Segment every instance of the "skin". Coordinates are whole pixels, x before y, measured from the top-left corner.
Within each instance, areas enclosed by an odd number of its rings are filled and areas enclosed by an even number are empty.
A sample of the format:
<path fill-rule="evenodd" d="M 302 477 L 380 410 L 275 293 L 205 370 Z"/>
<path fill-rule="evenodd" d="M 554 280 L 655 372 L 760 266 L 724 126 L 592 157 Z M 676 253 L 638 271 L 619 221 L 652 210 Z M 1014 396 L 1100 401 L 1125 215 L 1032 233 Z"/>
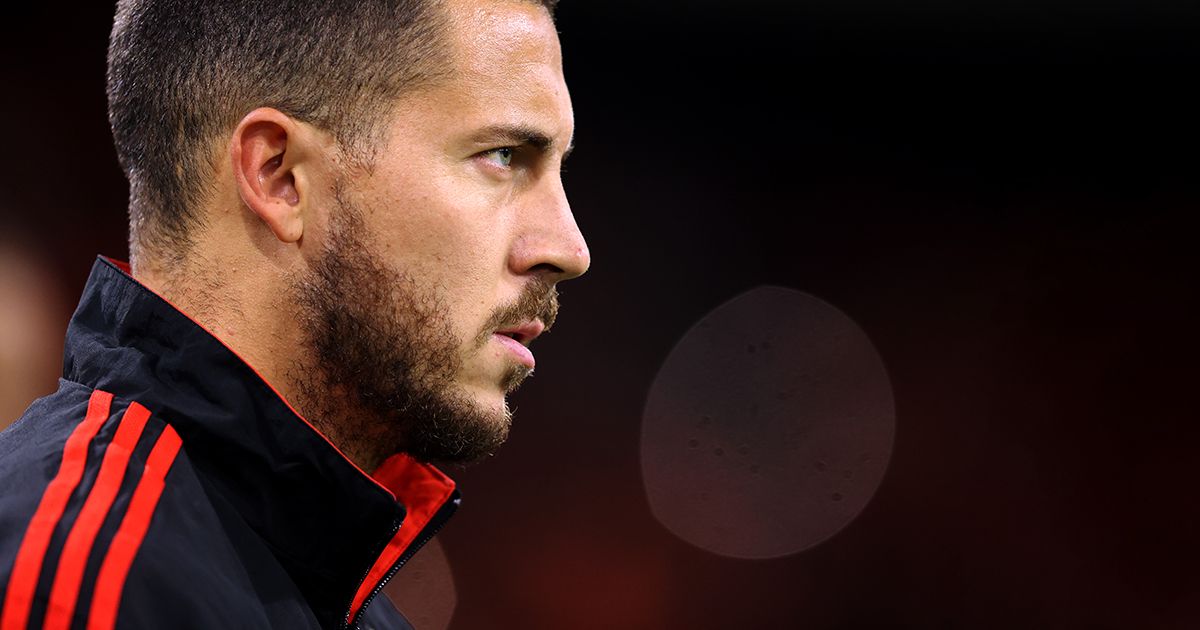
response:
<path fill-rule="evenodd" d="M 574 131 L 573 111 L 562 71 L 561 51 L 553 20 L 541 5 L 515 0 L 448 0 L 452 26 L 449 37 L 458 70 L 447 81 L 406 94 L 395 104 L 371 169 L 360 169 L 347 159 L 329 133 L 266 107 L 247 113 L 229 137 L 206 212 L 208 222 L 183 268 L 166 275 L 151 262 L 134 268 L 134 275 L 198 320 L 259 371 L 304 416 L 304 397 L 288 374 L 315 361 L 296 320 L 297 299 L 290 287 L 314 268 L 329 243 L 337 212 L 349 206 L 361 211 L 361 227 L 372 256 L 391 271 L 413 278 L 441 298 L 446 329 L 453 335 L 458 360 L 450 389 L 497 422 L 507 422 L 506 382 L 520 357 L 488 330 L 495 311 L 516 302 L 530 283 L 554 284 L 584 274 L 591 258 L 567 201 L 559 172 Z M 340 432 L 336 424 L 321 428 L 350 459 L 368 472 L 380 464 L 380 454 L 363 444 L 360 432 Z M 349 414 L 354 401 L 342 400 Z"/>

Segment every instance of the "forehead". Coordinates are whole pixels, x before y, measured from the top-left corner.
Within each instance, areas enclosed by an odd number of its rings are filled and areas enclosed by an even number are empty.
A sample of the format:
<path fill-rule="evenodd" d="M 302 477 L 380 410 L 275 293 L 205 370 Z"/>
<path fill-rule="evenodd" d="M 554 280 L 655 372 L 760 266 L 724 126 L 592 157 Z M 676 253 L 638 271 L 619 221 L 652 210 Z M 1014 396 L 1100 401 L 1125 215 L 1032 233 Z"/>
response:
<path fill-rule="evenodd" d="M 448 0 L 445 5 L 450 17 L 452 47 L 456 53 L 459 71 L 469 74 L 475 73 L 488 74 L 495 72 L 497 64 L 522 63 L 538 63 L 561 69 L 561 53 L 556 29 L 548 11 L 538 2 L 530 0 Z"/>
<path fill-rule="evenodd" d="M 456 127 L 521 126 L 538 128 L 566 147 L 573 129 L 573 112 L 563 76 L 561 51 L 556 29 L 548 11 L 538 2 L 526 0 L 447 0 L 448 28 L 445 36 L 453 65 L 453 74 L 430 89 L 418 91 L 406 107 L 402 96 L 400 109 L 415 113 L 421 111 L 433 117 L 452 117 Z"/>

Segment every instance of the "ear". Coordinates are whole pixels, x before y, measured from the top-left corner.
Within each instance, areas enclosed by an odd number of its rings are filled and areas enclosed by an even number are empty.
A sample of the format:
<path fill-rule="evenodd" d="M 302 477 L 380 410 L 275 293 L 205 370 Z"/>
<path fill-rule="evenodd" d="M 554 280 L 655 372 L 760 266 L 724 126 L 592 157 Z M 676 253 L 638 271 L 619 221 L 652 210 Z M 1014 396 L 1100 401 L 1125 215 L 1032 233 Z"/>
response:
<path fill-rule="evenodd" d="M 231 138 L 230 156 L 239 194 L 246 207 L 260 219 L 282 243 L 294 243 L 300 240 L 305 229 L 303 209 L 308 187 L 301 171 L 306 150 L 304 132 L 293 119 L 273 108 L 259 108 L 249 113 L 240 121 Z"/>

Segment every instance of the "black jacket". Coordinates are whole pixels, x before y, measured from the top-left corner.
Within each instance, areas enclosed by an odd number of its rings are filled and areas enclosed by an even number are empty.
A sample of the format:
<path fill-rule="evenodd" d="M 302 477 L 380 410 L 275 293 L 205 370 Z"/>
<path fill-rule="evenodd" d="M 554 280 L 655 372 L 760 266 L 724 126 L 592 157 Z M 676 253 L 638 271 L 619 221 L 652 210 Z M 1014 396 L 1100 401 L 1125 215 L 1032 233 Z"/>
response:
<path fill-rule="evenodd" d="M 131 277 L 121 263 L 99 259 L 68 330 L 63 377 L 56 393 L 35 402 L 0 438 L 0 629 L 48 628 L 409 628 L 407 623 L 378 591 L 397 569 L 441 527 L 460 500 L 453 482 L 433 467 L 396 455 L 369 477 L 305 421 L 256 372 L 217 339 Z"/>

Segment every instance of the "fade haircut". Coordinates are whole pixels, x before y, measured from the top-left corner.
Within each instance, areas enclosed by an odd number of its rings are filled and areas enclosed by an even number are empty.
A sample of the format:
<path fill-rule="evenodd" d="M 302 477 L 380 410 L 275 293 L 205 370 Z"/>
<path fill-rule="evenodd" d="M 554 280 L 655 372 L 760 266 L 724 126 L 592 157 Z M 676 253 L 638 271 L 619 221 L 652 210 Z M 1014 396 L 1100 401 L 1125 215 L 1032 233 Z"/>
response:
<path fill-rule="evenodd" d="M 381 130 L 383 116 L 401 94 L 446 78 L 453 71 L 445 37 L 449 19 L 441 0 L 122 0 L 118 2 L 108 53 L 107 90 L 110 120 L 117 154 L 130 186 L 130 254 L 135 259 L 150 257 L 162 265 L 182 262 L 192 242 L 191 233 L 205 224 L 199 210 L 209 193 L 222 147 L 215 144 L 254 108 L 267 106 L 332 133 L 351 161 L 367 167 Z M 553 13 L 556 0 L 535 0 Z"/>

